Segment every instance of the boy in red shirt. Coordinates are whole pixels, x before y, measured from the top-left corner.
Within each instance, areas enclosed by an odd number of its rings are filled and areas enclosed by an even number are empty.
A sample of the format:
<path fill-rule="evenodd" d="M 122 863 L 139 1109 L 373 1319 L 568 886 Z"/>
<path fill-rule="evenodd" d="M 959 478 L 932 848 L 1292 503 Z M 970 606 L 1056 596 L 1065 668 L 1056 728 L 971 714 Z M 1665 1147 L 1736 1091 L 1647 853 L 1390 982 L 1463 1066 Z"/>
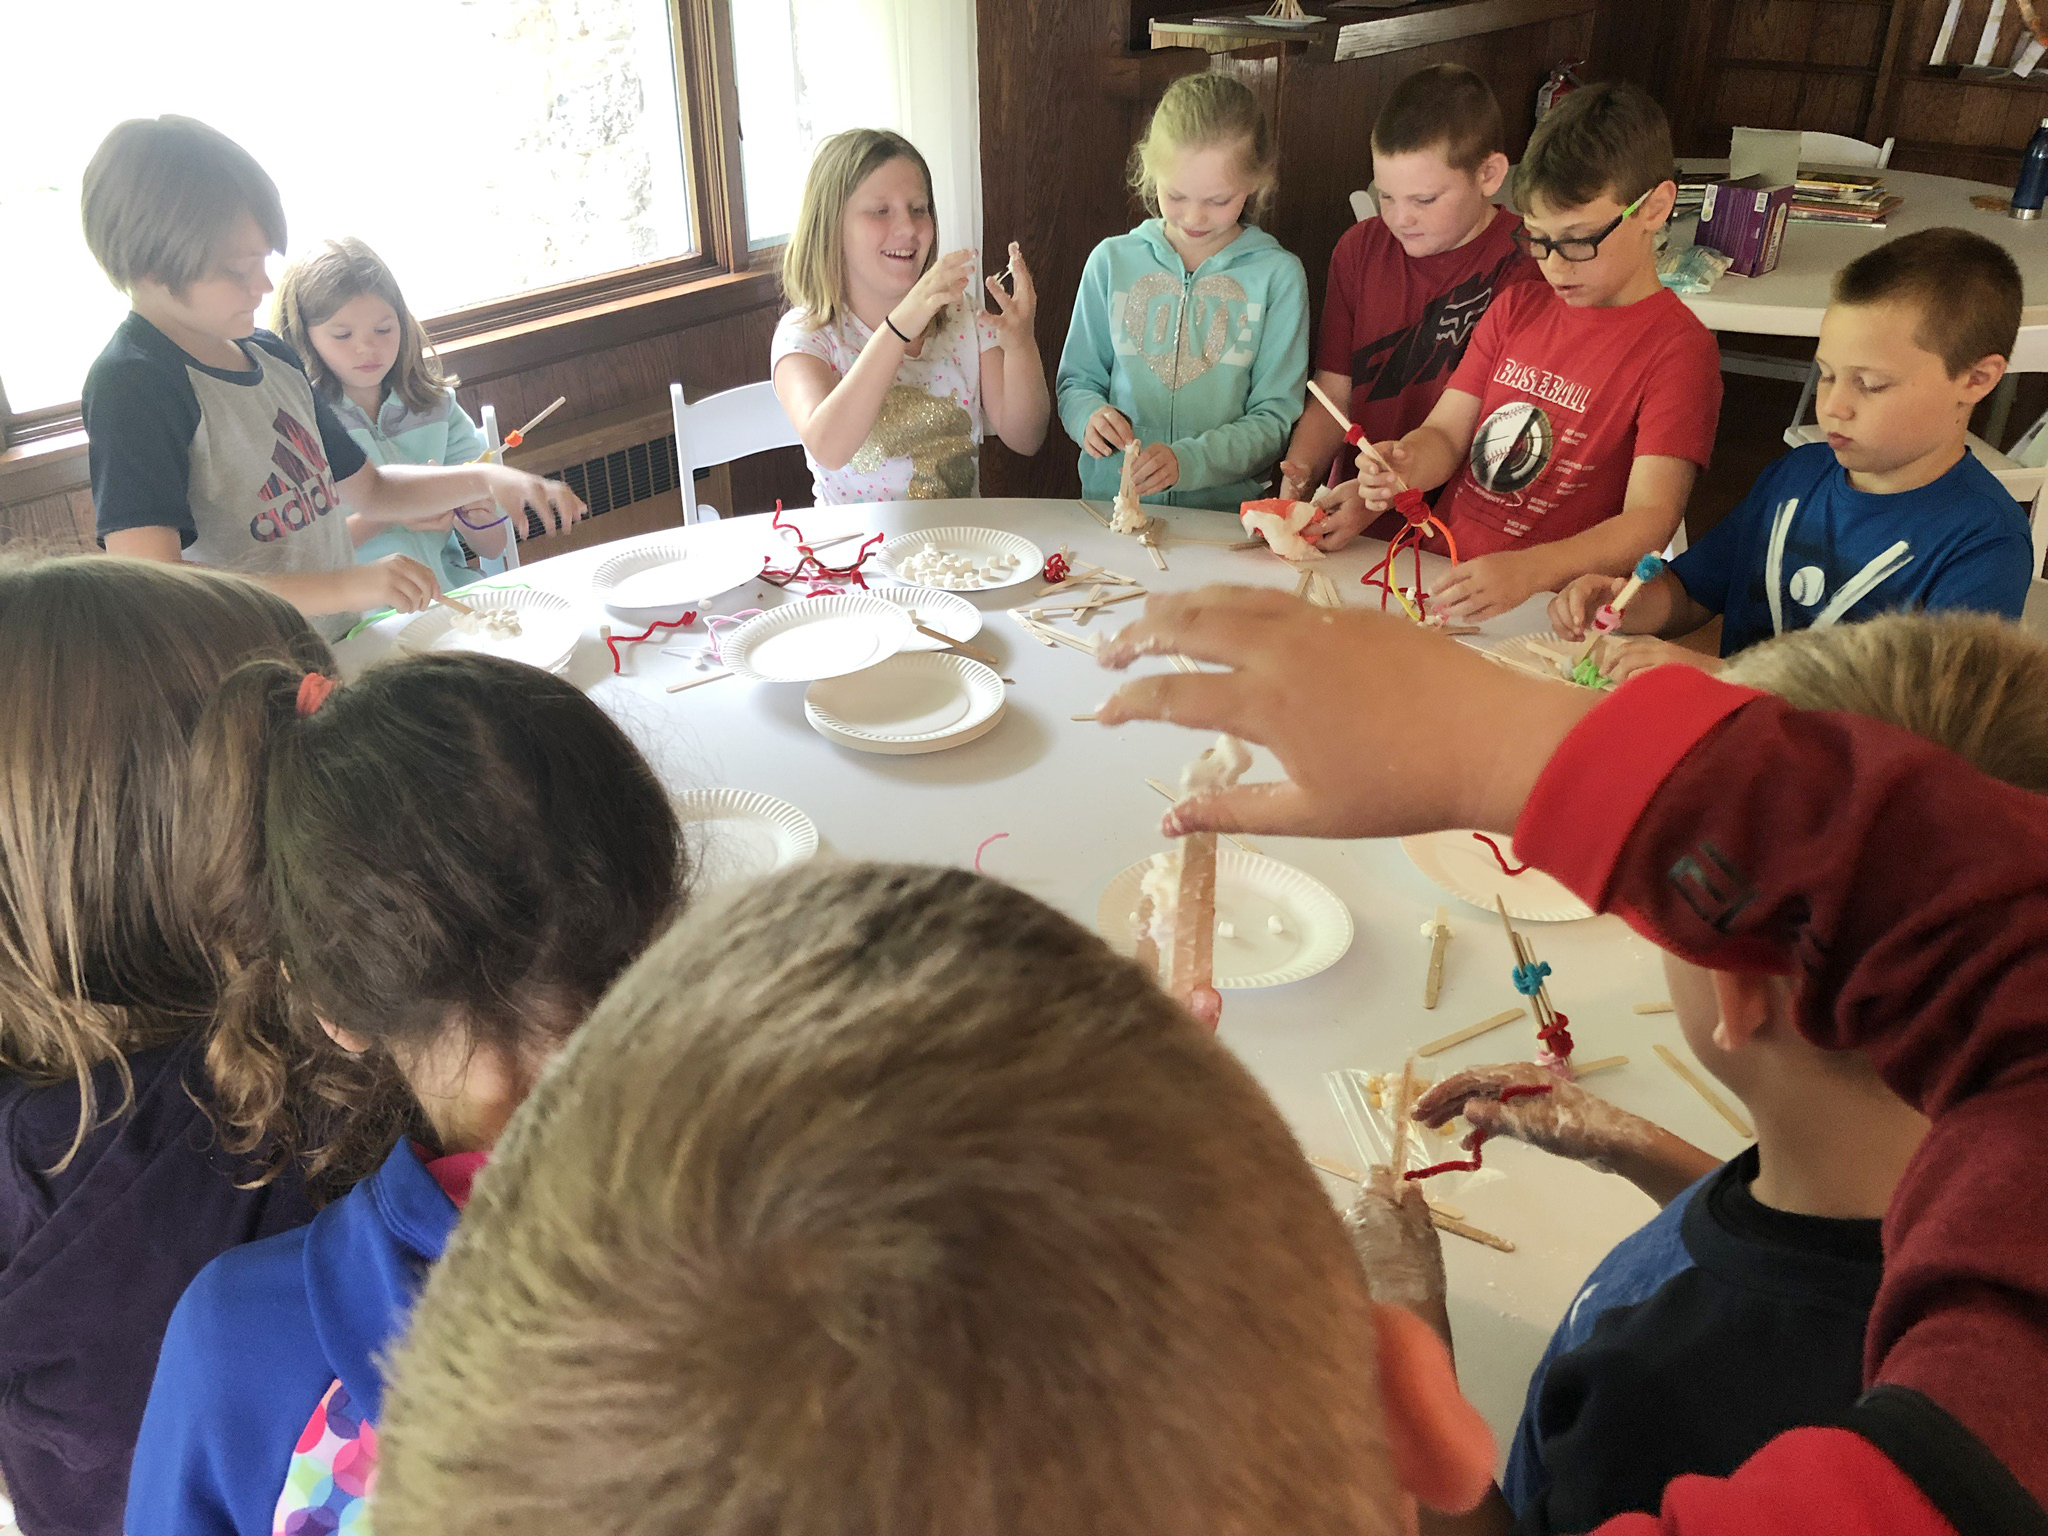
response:
<path fill-rule="evenodd" d="M 1490 303 L 1511 284 L 1541 282 L 1536 266 L 1512 241 L 1521 219 L 1492 201 L 1509 171 L 1500 107 L 1486 81 L 1464 66 L 1445 63 L 1418 70 L 1401 81 L 1381 109 L 1372 132 L 1372 166 L 1379 216 L 1358 221 L 1343 235 L 1332 255 L 1315 362 L 1315 382 L 1332 400 L 1347 401 L 1349 417 L 1373 440 L 1401 437 L 1427 419 Z M 1334 460 L 1339 479 L 1351 474 L 1341 428 L 1328 412 L 1311 403 L 1298 422 L 1281 468 L 1284 494 L 1297 495 L 1329 480 Z"/>
<path fill-rule="evenodd" d="M 1437 609 L 1453 621 L 1479 622 L 1592 571 L 1624 575 L 1645 552 L 1665 548 L 1678 526 L 1694 480 L 1711 453 L 1722 389 L 1714 337 L 1657 279 L 1654 239 L 1670 216 L 1676 193 L 1669 128 L 1661 108 L 1637 86 L 1605 83 L 1576 90 L 1540 124 L 1516 173 L 1515 199 L 1526 220 L 1515 240 L 1536 257 L 1549 287 L 1513 286 L 1488 310 L 1448 387 L 1424 425 L 1379 449 L 1405 483 L 1424 492 L 1447 486 L 1436 505 L 1463 562 L 1432 593 Z M 1322 547 L 1339 548 L 1392 503 L 1398 484 L 1360 455 L 1359 511 L 1333 517 Z"/>

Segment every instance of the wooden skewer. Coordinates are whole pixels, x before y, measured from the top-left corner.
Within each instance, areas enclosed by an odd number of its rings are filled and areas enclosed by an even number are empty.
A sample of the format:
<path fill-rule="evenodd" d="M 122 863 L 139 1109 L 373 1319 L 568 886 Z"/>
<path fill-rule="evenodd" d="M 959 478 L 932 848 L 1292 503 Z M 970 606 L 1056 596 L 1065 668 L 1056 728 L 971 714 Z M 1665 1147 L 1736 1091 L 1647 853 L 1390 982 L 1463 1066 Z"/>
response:
<path fill-rule="evenodd" d="M 1628 1065 L 1629 1059 L 1626 1055 L 1617 1055 L 1598 1059 L 1584 1064 L 1573 1063 L 1573 1073 L 1576 1078 L 1582 1078 L 1595 1073 Z"/>
<path fill-rule="evenodd" d="M 522 439 L 534 430 L 557 410 L 566 404 L 566 396 L 558 396 L 554 401 L 511 435 L 512 439 Z"/>
<path fill-rule="evenodd" d="M 1415 1053 L 1419 1057 L 1428 1058 L 1505 1026 L 1525 1016 L 1527 1010 L 1517 1006 L 1466 1028 L 1435 1040 L 1419 1048 Z"/>
<path fill-rule="evenodd" d="M 993 667 L 999 665 L 998 659 L 991 653 L 963 642 L 923 623 L 914 622 L 914 628 L 921 636 L 939 641 L 958 653 Z"/>
<path fill-rule="evenodd" d="M 1178 653 L 1171 653 L 1170 659 L 1174 666 L 1180 671 L 1187 674 L 1197 674 L 1200 670 L 1198 665 L 1190 658 Z"/>
<path fill-rule="evenodd" d="M 866 537 L 862 532 L 851 532 L 814 542 L 808 546 L 814 551 L 828 549 L 849 541 Z"/>
<path fill-rule="evenodd" d="M 1226 547 L 1233 551 L 1247 551 L 1260 549 L 1266 547 L 1266 541 L 1262 538 L 1255 537 L 1229 542 Z"/>
<path fill-rule="evenodd" d="M 433 597 L 432 601 L 465 616 L 472 617 L 477 616 L 477 610 L 469 605 L 458 600 L 437 592 Z"/>
<path fill-rule="evenodd" d="M 1661 1058 L 1680 1078 L 1686 1082 L 1743 1138 L 1753 1140 L 1756 1134 L 1699 1076 L 1662 1043 L 1657 1043 L 1653 1048 Z"/>
<path fill-rule="evenodd" d="M 1432 1225 L 1441 1231 L 1453 1234 L 1505 1253 L 1513 1253 L 1518 1250 L 1513 1242 L 1432 1208 L 1431 1213 Z"/>
<path fill-rule="evenodd" d="M 1145 783 L 1171 802 L 1178 803 L 1179 795 L 1162 781 L 1155 778 L 1147 777 Z M 1262 852 L 1248 840 L 1228 833 L 1221 835 L 1243 851 L 1251 854 L 1258 855 Z M 1077 715 L 1076 720 L 1082 719 L 1093 720 L 1094 716 L 1081 717 Z"/>
<path fill-rule="evenodd" d="M 1440 998 L 1446 949 L 1450 931 L 1446 918 L 1446 909 L 1439 905 L 1435 910 L 1430 957 L 1424 988 L 1424 1009 L 1434 1010 L 1437 1006 Z"/>
<path fill-rule="evenodd" d="M 1308 383 L 1308 389 L 1329 413 L 1343 428 L 1347 435 L 1352 431 L 1354 425 L 1312 378 Z M 1361 437 L 1358 446 L 1361 452 L 1372 460 L 1382 472 L 1394 477 L 1406 489 L 1406 483 L 1392 468 L 1369 441 Z"/>
<path fill-rule="evenodd" d="M 1109 521 L 1086 500 L 1077 500 L 1077 504 L 1095 521 L 1106 530 L 1110 527 Z"/>
<path fill-rule="evenodd" d="M 667 689 L 668 693 L 676 693 L 697 687 L 735 675 L 729 670 L 712 672 L 704 676 L 686 680 Z"/>
<path fill-rule="evenodd" d="M 1639 1003 L 1633 1006 L 1632 1012 L 1639 1016 L 1646 1016 L 1666 1014 L 1675 1012 L 1675 1007 L 1670 1001 L 1662 1002 Z"/>
<path fill-rule="evenodd" d="M 1145 590 L 1136 590 L 1097 599 L 1092 597 L 1082 603 L 1062 605 L 1048 605 L 1030 610 L 1035 613 L 1070 615 L 1081 611 L 1102 608 L 1145 597 L 1149 595 Z"/>

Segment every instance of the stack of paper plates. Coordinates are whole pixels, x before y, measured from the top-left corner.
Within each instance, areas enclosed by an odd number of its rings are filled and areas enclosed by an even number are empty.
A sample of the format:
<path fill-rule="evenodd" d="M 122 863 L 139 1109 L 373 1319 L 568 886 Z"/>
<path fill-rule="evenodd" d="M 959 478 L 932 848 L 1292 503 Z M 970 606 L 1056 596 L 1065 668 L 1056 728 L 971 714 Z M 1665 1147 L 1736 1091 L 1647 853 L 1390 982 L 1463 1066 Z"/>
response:
<path fill-rule="evenodd" d="M 980 573 L 995 556 L 1014 560 L 1015 564 L 993 575 L 977 574 L 956 590 L 990 590 L 1041 579 L 1045 558 L 1036 545 L 1018 535 L 1003 530 L 969 527 L 943 527 L 898 535 L 886 541 L 876 553 L 881 567 L 891 579 L 914 587 L 928 584 L 902 572 L 902 563 L 925 550 L 936 550 L 972 561 Z"/>
<path fill-rule="evenodd" d="M 713 548 L 672 535 L 623 550 L 602 561 L 592 573 L 592 586 L 600 601 L 616 612 L 644 623 L 676 621 L 688 609 L 754 579 L 764 563 L 758 550 Z"/>
<path fill-rule="evenodd" d="M 519 616 L 520 634 L 502 637 L 484 628 L 468 634 L 455 626 L 463 616 L 439 604 L 414 618 L 401 632 L 400 643 L 411 650 L 469 651 L 500 656 L 548 671 L 560 671 L 567 665 L 585 627 L 569 601 L 555 594 L 527 589 L 484 589 L 470 592 L 457 599 L 480 612 L 513 611 Z"/>
<path fill-rule="evenodd" d="M 903 606 L 911 613 L 913 622 L 937 631 L 955 643 L 971 640 L 983 626 L 983 614 L 972 603 L 952 592 L 909 586 L 875 588 L 872 594 Z M 946 650 L 946 643 L 914 632 L 902 648 L 905 652 Z"/>
<path fill-rule="evenodd" d="M 753 681 L 786 682 L 833 678 L 873 667 L 895 655 L 915 633 L 908 608 L 869 593 L 853 593 L 790 601 L 744 622 L 724 638 L 720 649 L 727 666 L 739 676 Z"/>
<path fill-rule="evenodd" d="M 1327 968 L 1348 951 L 1356 932 L 1350 913 L 1334 892 L 1305 872 L 1267 857 L 1224 847 L 1218 851 L 1215 908 L 1218 931 L 1213 950 L 1213 984 L 1220 990 L 1263 988 L 1305 979 Z M 1135 916 L 1143 877 L 1160 854 L 1124 869 L 1111 882 L 1098 904 L 1097 930 L 1113 949 L 1130 956 L 1136 948 Z"/>
<path fill-rule="evenodd" d="M 691 841 L 697 876 L 708 886 L 751 880 L 814 856 L 818 847 L 818 833 L 810 818 L 793 804 L 763 793 L 731 789 L 703 789 L 680 794 L 674 802 L 679 821 L 703 834 Z"/>
<path fill-rule="evenodd" d="M 828 739 L 857 751 L 895 755 L 928 753 L 964 745 L 990 732 L 1000 721 L 1006 705 L 1001 677 L 984 664 L 950 653 L 902 654 L 866 670 L 814 684 L 805 695 L 805 715 L 812 727 Z"/>

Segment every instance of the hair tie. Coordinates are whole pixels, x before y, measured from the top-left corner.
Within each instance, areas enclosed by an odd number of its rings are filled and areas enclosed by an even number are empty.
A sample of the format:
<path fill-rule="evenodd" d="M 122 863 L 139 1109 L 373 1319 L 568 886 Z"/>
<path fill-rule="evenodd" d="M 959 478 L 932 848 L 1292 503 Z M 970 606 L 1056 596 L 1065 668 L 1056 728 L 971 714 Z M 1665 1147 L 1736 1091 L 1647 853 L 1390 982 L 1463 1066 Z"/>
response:
<path fill-rule="evenodd" d="M 297 691 L 296 710 L 299 717 L 310 717 L 324 704 L 335 688 L 335 680 L 319 672 L 309 671 L 302 680 Z"/>

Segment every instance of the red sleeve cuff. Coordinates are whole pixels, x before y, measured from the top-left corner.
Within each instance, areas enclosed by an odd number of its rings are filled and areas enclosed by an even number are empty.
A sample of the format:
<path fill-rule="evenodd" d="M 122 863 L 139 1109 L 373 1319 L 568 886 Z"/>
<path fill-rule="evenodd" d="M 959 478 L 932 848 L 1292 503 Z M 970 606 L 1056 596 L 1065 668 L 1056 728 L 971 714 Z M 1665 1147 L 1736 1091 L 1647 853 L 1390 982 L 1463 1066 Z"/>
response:
<path fill-rule="evenodd" d="M 1577 725 L 1546 764 L 1512 833 L 1517 855 L 1556 877 L 1597 910 L 1605 911 L 1623 848 L 1656 794 L 1677 765 L 1707 735 L 1731 715 L 1760 697 L 1755 691 L 1729 685 L 1691 666 L 1671 665 L 1649 671 L 1619 689 Z"/>

